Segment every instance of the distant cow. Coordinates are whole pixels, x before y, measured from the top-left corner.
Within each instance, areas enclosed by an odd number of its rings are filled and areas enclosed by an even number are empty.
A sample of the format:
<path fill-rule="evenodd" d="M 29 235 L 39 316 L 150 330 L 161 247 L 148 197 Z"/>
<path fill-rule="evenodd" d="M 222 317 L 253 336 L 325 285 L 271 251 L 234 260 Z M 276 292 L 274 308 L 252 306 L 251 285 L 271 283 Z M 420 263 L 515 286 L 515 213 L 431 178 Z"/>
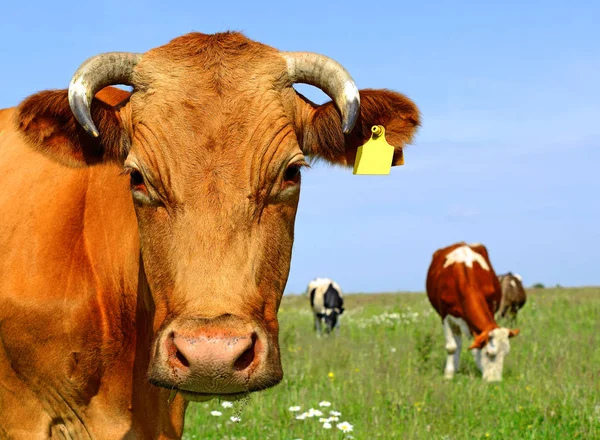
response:
<path fill-rule="evenodd" d="M 442 318 L 448 356 L 444 373 L 446 378 L 451 379 L 458 368 L 462 343 L 461 334 L 472 335 L 474 340 L 469 349 L 473 349 L 474 358 L 486 381 L 498 381 L 502 379 L 503 362 L 510 349 L 509 338 L 517 335 L 519 331 L 499 327 L 494 320 L 494 314 L 499 306 L 501 298 L 500 284 L 494 272 L 485 246 L 478 244 L 468 245 L 462 242 L 439 250 L 434 253 L 427 277 L 427 292 L 430 302 Z"/>
<path fill-rule="evenodd" d="M 497 317 L 507 317 L 512 321 L 516 322 L 517 313 L 524 305 L 526 301 L 526 294 L 522 284 L 522 279 L 520 275 L 509 272 L 509 273 L 497 276 L 501 286 L 502 296 L 499 309 L 497 313 Z"/>
<path fill-rule="evenodd" d="M 343 304 L 344 304 L 342 291 L 339 285 L 330 279 L 326 278 L 317 278 L 310 282 L 308 286 L 307 291 L 315 317 L 315 329 L 318 335 L 321 335 L 323 321 L 325 325 L 325 331 L 328 335 L 335 328 L 339 329 L 339 317 L 344 311 Z"/>

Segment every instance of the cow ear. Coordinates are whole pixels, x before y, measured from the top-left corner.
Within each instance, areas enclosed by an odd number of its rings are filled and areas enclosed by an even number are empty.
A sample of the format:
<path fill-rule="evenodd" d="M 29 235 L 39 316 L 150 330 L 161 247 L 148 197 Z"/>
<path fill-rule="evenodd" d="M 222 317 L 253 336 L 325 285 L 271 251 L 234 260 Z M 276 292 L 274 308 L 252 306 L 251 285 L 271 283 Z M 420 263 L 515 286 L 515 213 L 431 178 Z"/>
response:
<path fill-rule="evenodd" d="M 509 338 L 511 338 L 517 336 L 520 332 L 520 330 L 518 329 L 510 329 L 509 332 Z"/>
<path fill-rule="evenodd" d="M 480 349 L 488 343 L 489 339 L 489 335 L 488 331 L 484 331 L 476 337 L 470 347 L 468 348 L 469 350 L 474 349 Z"/>
<path fill-rule="evenodd" d="M 123 116 L 128 108 L 128 92 L 110 87 L 100 91 L 93 100 L 91 107 L 92 117 L 101 134 L 96 139 L 87 134 L 75 119 L 69 105 L 67 90 L 43 91 L 27 98 L 18 106 L 16 114 L 18 128 L 29 145 L 58 162 L 71 167 L 78 167 L 110 161 L 118 161 L 122 163 L 126 157 L 129 143 L 125 135 Z"/>
<path fill-rule="evenodd" d="M 340 113 L 332 102 L 317 106 L 306 100 L 304 101 L 312 106 L 303 128 L 302 148 L 304 153 L 311 156 L 321 158 L 331 163 L 347 166 L 353 166 L 355 160 L 357 148 L 365 143 L 372 136 L 371 128 L 375 125 L 382 125 L 385 129 L 386 138 L 388 143 L 395 147 L 393 165 L 403 164 L 402 148 L 405 144 L 410 143 L 420 123 L 420 114 L 416 105 L 408 98 L 402 94 L 387 90 L 376 90 L 366 89 L 360 91 L 360 113 L 353 130 L 345 136 L 342 131 L 342 125 Z"/>

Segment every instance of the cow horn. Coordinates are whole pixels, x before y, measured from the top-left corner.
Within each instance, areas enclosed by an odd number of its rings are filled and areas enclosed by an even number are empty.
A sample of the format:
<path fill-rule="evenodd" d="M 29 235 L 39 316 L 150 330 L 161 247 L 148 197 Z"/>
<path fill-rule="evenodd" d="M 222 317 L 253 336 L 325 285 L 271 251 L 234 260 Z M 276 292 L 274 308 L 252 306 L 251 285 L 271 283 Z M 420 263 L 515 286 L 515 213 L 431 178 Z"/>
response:
<path fill-rule="evenodd" d="M 359 92 L 352 78 L 343 66 L 330 58 L 319 54 L 306 52 L 283 52 L 282 54 L 287 63 L 288 75 L 293 83 L 305 83 L 317 87 L 327 94 L 334 102 L 340 111 L 343 119 L 343 131 L 346 135 L 352 130 L 357 120 L 360 109 L 360 99 Z"/>
<path fill-rule="evenodd" d="M 132 85 L 132 76 L 133 70 L 141 58 L 142 54 L 123 52 L 111 52 L 95 56 L 85 61 L 74 74 L 69 85 L 68 98 L 71 109 L 75 117 L 88 134 L 94 137 L 98 137 L 99 133 L 91 117 L 90 108 L 93 97 L 98 91 L 107 86 L 117 84 Z"/>

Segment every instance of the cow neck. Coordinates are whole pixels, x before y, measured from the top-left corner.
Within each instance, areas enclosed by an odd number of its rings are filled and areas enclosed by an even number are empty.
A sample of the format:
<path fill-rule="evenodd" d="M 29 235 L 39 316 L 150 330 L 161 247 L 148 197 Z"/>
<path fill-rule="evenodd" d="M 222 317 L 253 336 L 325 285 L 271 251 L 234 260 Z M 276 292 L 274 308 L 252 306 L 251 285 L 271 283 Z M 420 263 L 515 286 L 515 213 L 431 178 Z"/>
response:
<path fill-rule="evenodd" d="M 486 331 L 490 331 L 498 326 L 495 321 L 482 290 L 482 286 L 475 281 L 475 276 L 464 276 L 466 285 L 459 289 L 460 300 L 463 311 L 463 316 L 473 334 L 478 335 Z"/>

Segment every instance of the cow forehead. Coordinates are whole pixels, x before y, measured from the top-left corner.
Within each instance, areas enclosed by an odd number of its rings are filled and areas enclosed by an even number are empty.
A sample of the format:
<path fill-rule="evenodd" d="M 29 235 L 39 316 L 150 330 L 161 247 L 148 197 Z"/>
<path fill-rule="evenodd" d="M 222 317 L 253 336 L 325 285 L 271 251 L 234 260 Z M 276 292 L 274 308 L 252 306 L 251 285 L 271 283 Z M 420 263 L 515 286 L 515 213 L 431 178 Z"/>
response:
<path fill-rule="evenodd" d="M 212 35 L 193 33 L 178 38 L 165 45 L 146 52 L 134 72 L 134 82 L 139 89 L 160 87 L 177 94 L 184 90 L 188 96 L 192 90 L 198 89 L 209 98 L 228 96 L 232 98 L 240 97 L 239 91 L 244 90 L 242 97 L 253 91 L 263 93 L 260 86 L 267 87 L 289 85 L 286 62 L 276 49 L 248 39 L 239 33 L 228 32 Z"/>
<path fill-rule="evenodd" d="M 294 112 L 295 94 L 289 83 L 285 61 L 275 49 L 252 41 L 237 32 L 215 35 L 189 34 L 144 54 L 134 73 L 135 92 L 131 99 L 131 123 L 134 141 L 132 151 L 149 149 L 145 155 L 156 159 L 156 167 L 165 165 L 170 161 L 206 171 L 205 176 L 217 175 L 221 177 L 241 176 L 236 167 L 252 167 L 265 174 L 271 162 L 283 162 L 300 151 L 291 118 Z M 183 176 L 187 170 L 170 170 Z"/>
<path fill-rule="evenodd" d="M 453 264 L 460 263 L 465 264 L 467 267 L 472 268 L 475 261 L 485 270 L 489 272 L 490 268 L 485 259 L 482 255 L 474 251 L 468 246 L 464 245 L 457 248 L 447 254 L 445 259 L 444 268 L 449 266 Z"/>
<path fill-rule="evenodd" d="M 240 34 L 228 33 L 216 35 L 190 34 L 144 54 L 134 73 L 135 92 L 131 98 L 132 156 L 153 172 L 160 185 L 172 192 L 175 199 L 188 200 L 198 194 L 242 194 L 249 198 L 259 197 L 260 188 L 274 179 L 291 159 L 302 158 L 292 119 L 294 111 L 295 93 L 288 83 L 286 63 L 275 49 L 249 40 Z"/>
<path fill-rule="evenodd" d="M 490 337 L 492 337 L 497 341 L 504 341 L 504 340 L 508 341 L 509 337 L 509 330 L 506 328 L 500 327 L 502 328 L 498 328 L 494 329 L 489 333 Z"/>

